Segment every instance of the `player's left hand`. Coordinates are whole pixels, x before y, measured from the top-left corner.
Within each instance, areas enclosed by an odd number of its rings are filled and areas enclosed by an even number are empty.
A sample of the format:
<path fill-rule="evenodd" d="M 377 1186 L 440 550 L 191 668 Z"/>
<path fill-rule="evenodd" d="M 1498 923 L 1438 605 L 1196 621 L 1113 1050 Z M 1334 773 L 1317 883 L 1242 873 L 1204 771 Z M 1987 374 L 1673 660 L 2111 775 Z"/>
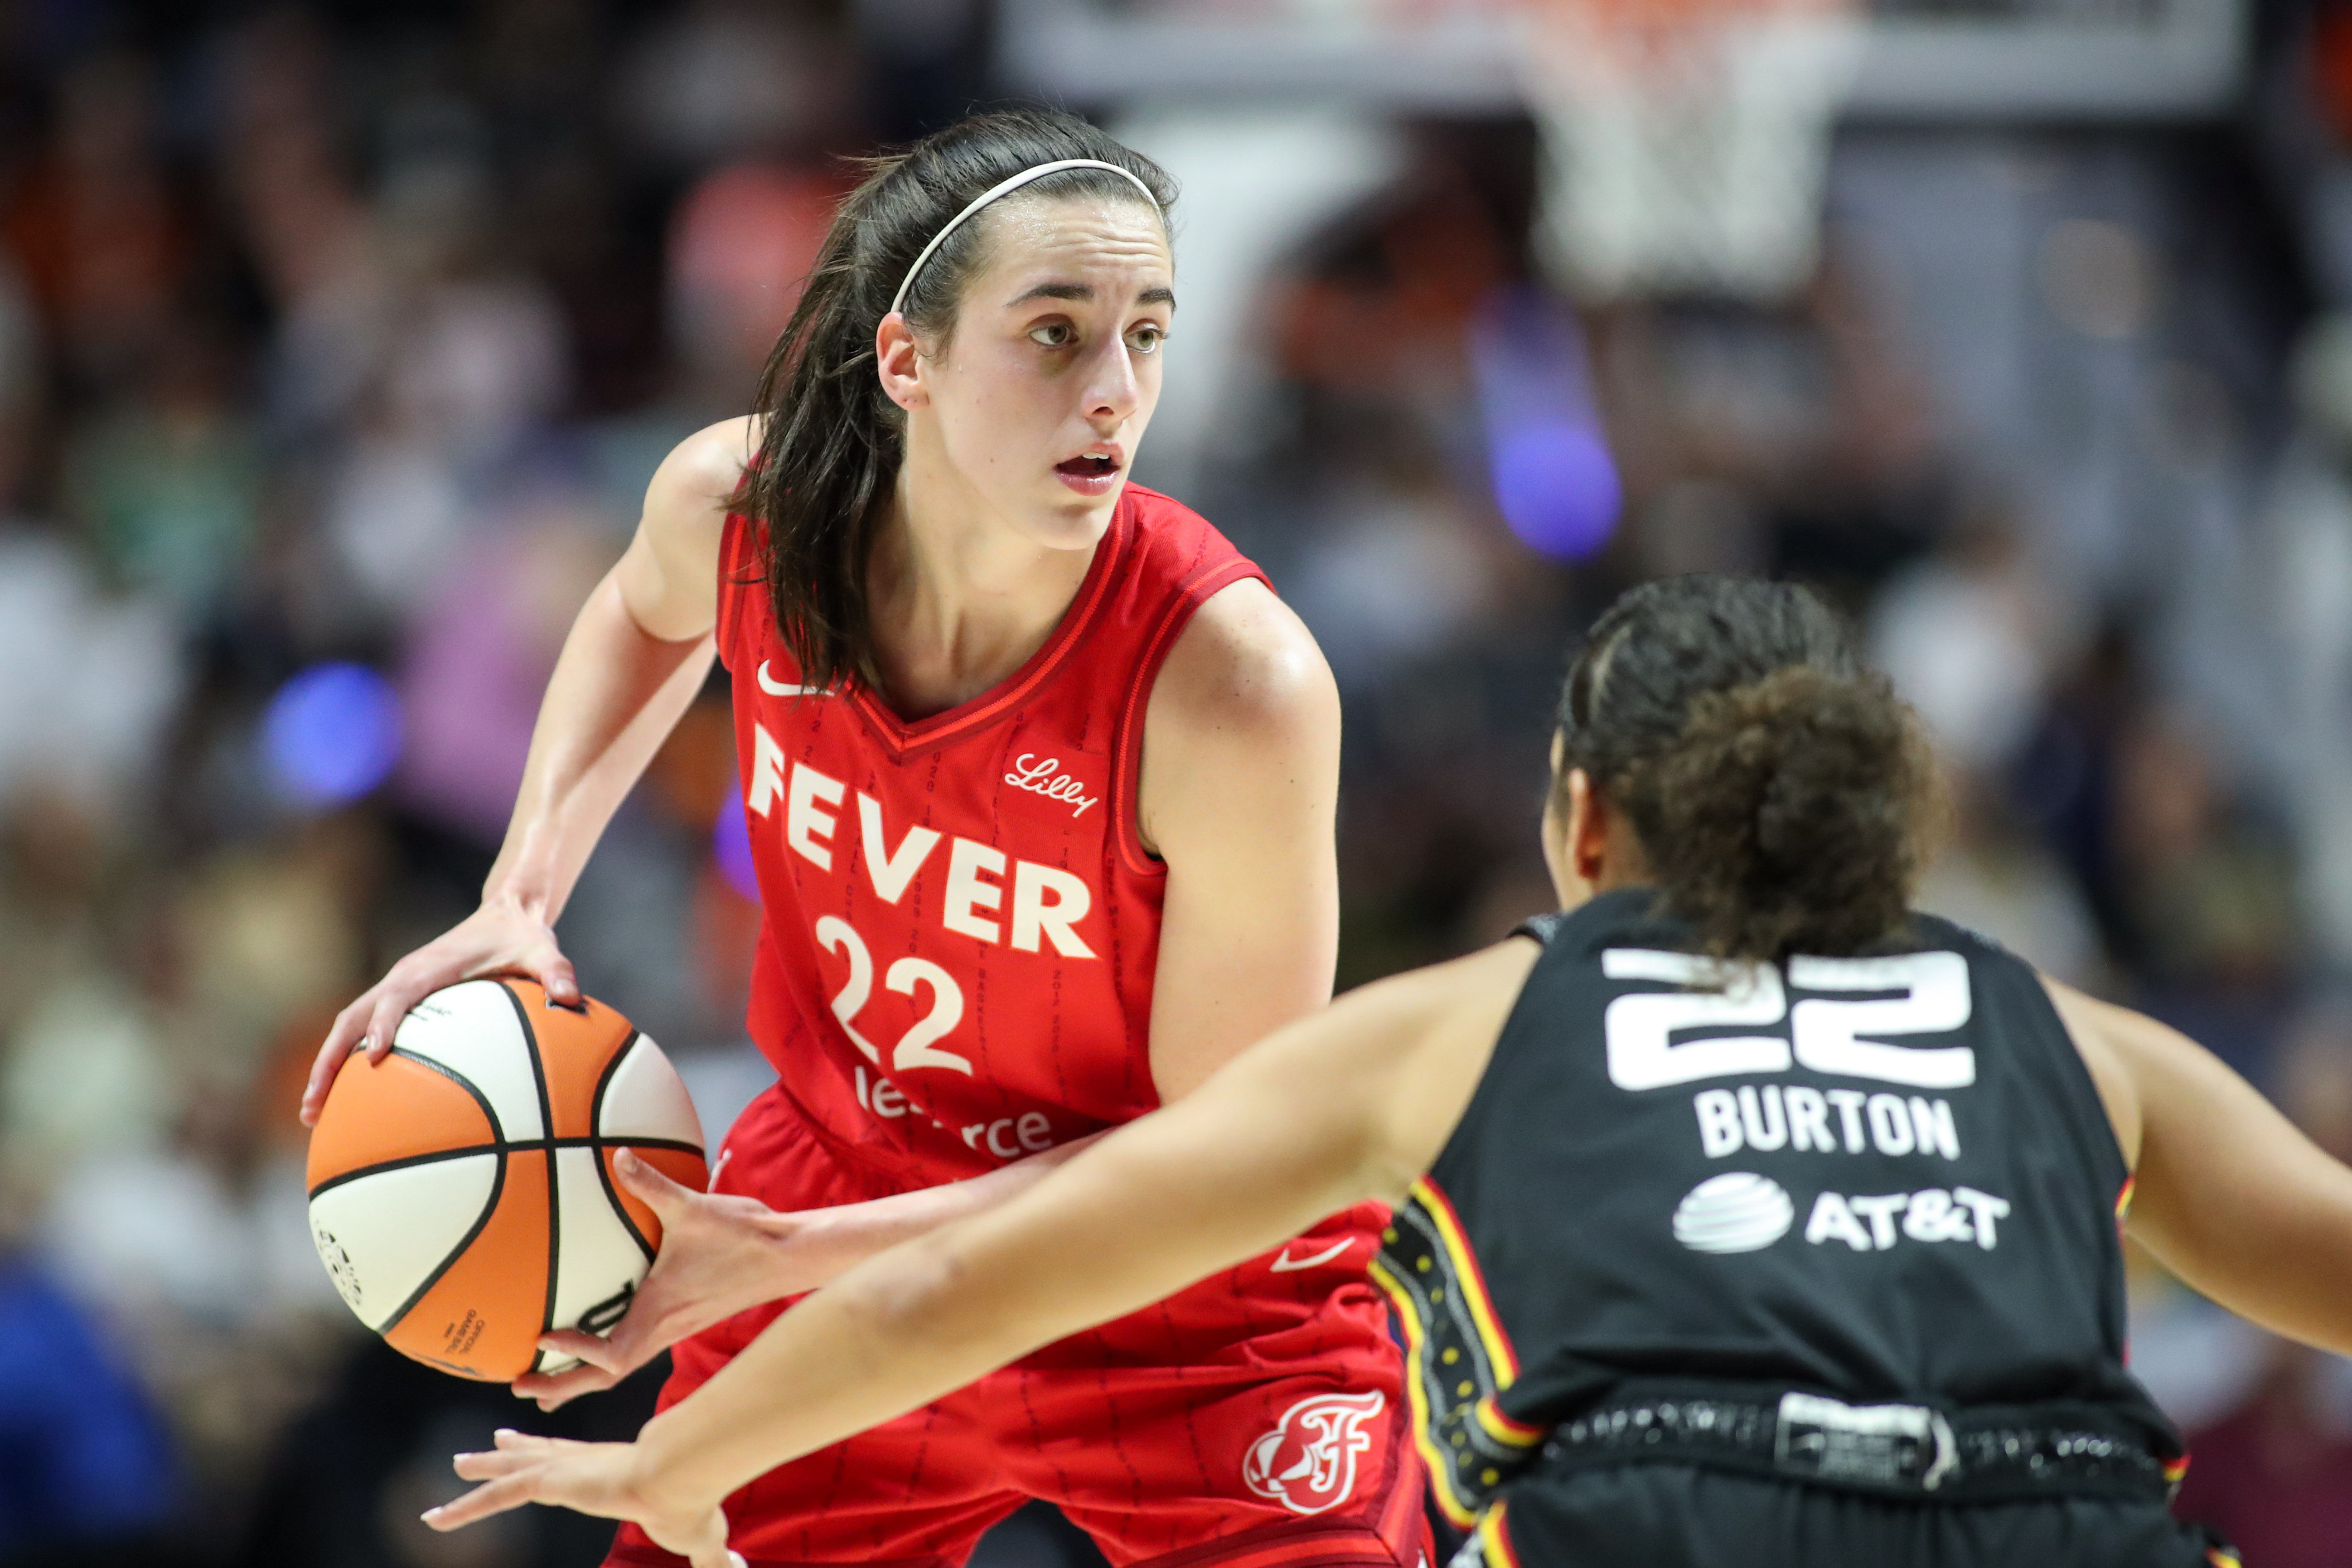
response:
<path fill-rule="evenodd" d="M 495 1450 L 457 1455 L 453 1464 L 458 1477 L 485 1483 L 460 1497 L 423 1514 L 423 1521 L 436 1531 L 448 1531 L 530 1502 L 563 1506 L 593 1516 L 635 1521 L 657 1545 L 688 1559 L 693 1568 L 745 1568 L 744 1560 L 727 1547 L 727 1520 L 718 1505 L 686 1510 L 667 1510 L 646 1495 L 638 1472 L 635 1444 L 583 1443 L 501 1429 L 495 1434 Z"/>
<path fill-rule="evenodd" d="M 574 1357 L 581 1364 L 555 1373 L 529 1373 L 512 1382 L 512 1393 L 550 1411 L 585 1393 L 609 1389 L 677 1342 L 742 1310 L 822 1285 L 855 1257 L 835 1258 L 817 1239 L 820 1231 L 802 1216 L 778 1213 L 749 1196 L 701 1193 L 674 1181 L 625 1150 L 614 1162 L 621 1184 L 653 1209 L 664 1230 L 658 1254 L 619 1321 L 604 1337 L 576 1330 L 553 1330 L 540 1340 L 541 1349 Z"/>

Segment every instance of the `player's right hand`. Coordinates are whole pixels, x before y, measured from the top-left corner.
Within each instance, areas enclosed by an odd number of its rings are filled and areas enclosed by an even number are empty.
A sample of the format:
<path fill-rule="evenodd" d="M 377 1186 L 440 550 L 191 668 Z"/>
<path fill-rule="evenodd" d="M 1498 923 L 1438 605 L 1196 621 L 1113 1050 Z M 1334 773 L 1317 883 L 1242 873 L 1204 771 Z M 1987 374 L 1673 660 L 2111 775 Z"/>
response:
<path fill-rule="evenodd" d="M 537 981 L 556 1003 L 574 1005 L 582 999 L 572 964 L 562 953 L 551 927 L 514 902 L 494 900 L 438 938 L 404 957 L 375 984 L 339 1014 L 314 1063 L 299 1113 L 303 1125 L 314 1125 L 343 1060 L 354 1049 L 363 1049 L 372 1060 L 380 1060 L 391 1050 L 394 1032 L 410 1009 L 432 993 L 466 980 L 502 974 L 526 975 Z"/>

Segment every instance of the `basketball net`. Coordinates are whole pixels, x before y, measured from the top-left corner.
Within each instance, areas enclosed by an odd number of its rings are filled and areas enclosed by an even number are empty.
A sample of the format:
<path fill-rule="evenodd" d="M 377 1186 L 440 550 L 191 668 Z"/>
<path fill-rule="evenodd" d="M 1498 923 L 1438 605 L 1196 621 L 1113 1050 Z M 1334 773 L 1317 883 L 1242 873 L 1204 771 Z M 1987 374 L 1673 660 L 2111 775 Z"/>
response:
<path fill-rule="evenodd" d="M 1831 128 L 1862 47 L 1863 22 L 1851 0 L 1521 0 L 1519 68 L 1530 108 L 1542 132 L 1545 159 L 1538 221 L 1538 251 L 1563 287 L 1592 301 L 1640 295 L 1701 294 L 1770 301 L 1803 286 L 1816 268 Z"/>

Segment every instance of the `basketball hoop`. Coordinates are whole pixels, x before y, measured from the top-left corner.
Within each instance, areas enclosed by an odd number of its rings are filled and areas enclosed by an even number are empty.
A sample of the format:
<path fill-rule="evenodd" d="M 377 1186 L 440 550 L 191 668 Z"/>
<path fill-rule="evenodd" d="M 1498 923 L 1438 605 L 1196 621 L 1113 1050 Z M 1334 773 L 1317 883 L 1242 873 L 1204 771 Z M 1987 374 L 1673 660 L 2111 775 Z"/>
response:
<path fill-rule="evenodd" d="M 1529 105 L 1543 132 L 1546 169 L 1538 224 L 1538 250 L 1560 284 L 1589 300 L 1660 294 L 1703 294 L 1766 300 L 1786 296 L 1813 274 L 1832 121 L 1858 59 L 1864 26 L 1850 0 L 1519 0 L 1522 25 L 1518 65 Z"/>

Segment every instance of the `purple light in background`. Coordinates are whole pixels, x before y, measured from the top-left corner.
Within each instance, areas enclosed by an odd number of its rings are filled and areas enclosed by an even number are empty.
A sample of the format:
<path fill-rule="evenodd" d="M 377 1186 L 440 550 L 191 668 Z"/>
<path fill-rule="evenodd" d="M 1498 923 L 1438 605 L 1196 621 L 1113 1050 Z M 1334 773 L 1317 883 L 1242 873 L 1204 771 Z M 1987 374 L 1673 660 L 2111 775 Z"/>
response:
<path fill-rule="evenodd" d="M 1489 476 L 1498 510 L 1514 534 L 1531 548 L 1554 558 L 1585 559 L 1612 538 L 1622 504 L 1622 487 L 1590 395 L 1584 345 L 1575 317 L 1566 307 L 1533 288 L 1502 289 L 1483 307 L 1471 326 L 1470 347 L 1487 449 Z"/>
<path fill-rule="evenodd" d="M 755 873 L 745 805 L 740 790 L 731 784 L 725 795 L 713 829 L 713 854 L 717 867 L 729 884 L 745 899 L 757 903 L 761 897 Z"/>
<path fill-rule="evenodd" d="M 1490 473 L 1498 509 L 1516 537 L 1544 554 L 1573 560 L 1586 558 L 1608 542 L 1622 503 L 1619 479 L 1607 447 L 1595 429 L 1564 423 L 1542 423 L 1490 433 Z"/>
<path fill-rule="evenodd" d="M 315 809 L 359 799 L 381 784 L 398 759 L 402 740 L 401 709 L 394 688 L 380 673 L 360 663 L 337 662 L 311 666 L 290 678 L 270 700 L 262 720 L 261 739 L 265 764 L 273 784 L 284 797 Z"/>

